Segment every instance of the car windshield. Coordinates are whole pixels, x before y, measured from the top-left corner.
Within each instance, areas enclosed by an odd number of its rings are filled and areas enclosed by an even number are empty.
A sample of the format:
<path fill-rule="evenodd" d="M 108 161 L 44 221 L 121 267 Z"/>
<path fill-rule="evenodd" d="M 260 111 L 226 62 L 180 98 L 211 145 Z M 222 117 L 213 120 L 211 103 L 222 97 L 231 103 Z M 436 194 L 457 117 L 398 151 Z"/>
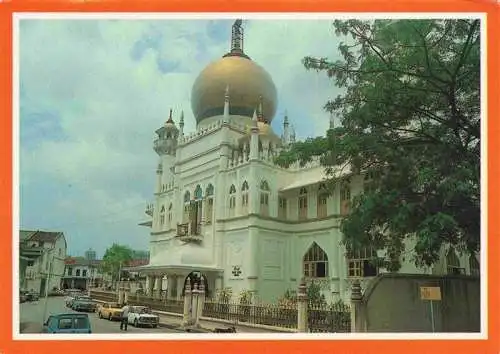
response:
<path fill-rule="evenodd" d="M 88 318 L 84 317 L 77 317 L 76 319 L 75 317 L 74 325 L 75 329 L 84 329 L 89 327 Z"/>
<path fill-rule="evenodd" d="M 149 308 L 145 307 L 141 307 L 136 310 L 138 310 L 137 312 L 141 314 L 150 314 L 151 312 L 151 310 Z"/>
<path fill-rule="evenodd" d="M 72 318 L 60 318 L 58 324 L 58 329 L 71 329 L 72 327 Z"/>
<path fill-rule="evenodd" d="M 92 301 L 92 299 L 90 297 L 86 296 L 81 296 L 76 298 L 78 299 L 76 300 L 81 301 Z"/>

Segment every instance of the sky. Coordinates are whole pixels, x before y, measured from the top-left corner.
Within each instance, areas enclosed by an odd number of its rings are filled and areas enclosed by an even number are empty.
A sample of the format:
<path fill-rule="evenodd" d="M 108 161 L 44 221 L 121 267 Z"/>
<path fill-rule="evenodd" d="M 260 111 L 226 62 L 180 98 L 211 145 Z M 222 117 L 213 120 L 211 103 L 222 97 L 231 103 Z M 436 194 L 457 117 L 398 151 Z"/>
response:
<path fill-rule="evenodd" d="M 52 20 L 26 19 L 19 22 L 19 129 L 20 229 L 63 231 L 68 242 L 68 254 L 79 256 L 92 247 L 100 258 L 112 243 L 126 244 L 134 249 L 147 250 L 150 230 L 137 224 L 149 220 L 144 211 L 147 203 L 152 202 L 158 157 L 153 149 L 153 132 L 164 123 L 172 107 L 177 122 L 182 109 L 185 115 L 185 133 L 194 131 L 195 123 L 190 104 L 191 87 L 200 71 L 210 62 L 218 59 L 229 50 L 232 20 Z M 339 58 L 338 45 L 342 39 L 335 36 L 331 20 L 266 20 L 244 20 L 245 38 L 245 52 L 270 73 L 278 91 L 278 109 L 272 125 L 276 133 L 281 134 L 285 109 L 299 139 L 324 134 L 329 122 L 329 115 L 323 109 L 324 104 L 340 92 L 326 74 L 305 70 L 300 60 L 307 55 L 326 57 L 335 60 Z"/>

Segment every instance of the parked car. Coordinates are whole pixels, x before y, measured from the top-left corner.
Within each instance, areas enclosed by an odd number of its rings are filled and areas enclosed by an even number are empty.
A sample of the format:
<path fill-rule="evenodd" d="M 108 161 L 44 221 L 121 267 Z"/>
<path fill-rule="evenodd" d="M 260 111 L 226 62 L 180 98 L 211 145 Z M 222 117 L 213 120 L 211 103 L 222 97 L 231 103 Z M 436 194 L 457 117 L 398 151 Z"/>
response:
<path fill-rule="evenodd" d="M 25 292 L 26 300 L 27 301 L 38 301 L 39 299 L 39 294 L 32 290 Z"/>
<path fill-rule="evenodd" d="M 105 318 L 111 321 L 112 320 L 117 320 L 121 319 L 122 311 L 121 307 L 119 304 L 115 303 L 103 303 L 103 304 L 99 306 L 97 315 L 98 315 L 100 319 Z"/>
<path fill-rule="evenodd" d="M 143 326 L 148 326 L 154 328 L 158 327 L 159 321 L 159 316 L 153 314 L 150 308 L 145 306 L 131 306 L 129 310 L 128 319 L 128 323 L 132 324 L 136 327 Z"/>
<path fill-rule="evenodd" d="M 94 301 L 88 296 L 79 296 L 75 298 L 74 298 L 72 302 L 71 303 L 71 308 L 76 311 L 81 311 L 94 312 L 96 308 L 96 305 Z"/>
<path fill-rule="evenodd" d="M 22 303 L 26 302 L 28 298 L 27 291 L 20 291 L 19 296 L 20 303 Z"/>
<path fill-rule="evenodd" d="M 90 321 L 87 314 L 69 313 L 63 313 L 65 314 L 51 315 L 43 325 L 42 333 L 49 333 L 72 334 L 88 334 L 92 333 Z"/>
<path fill-rule="evenodd" d="M 66 306 L 71 308 L 71 305 L 73 301 L 76 297 L 81 296 L 81 292 L 79 290 L 71 289 L 66 291 L 67 295 L 65 299 L 65 302 Z"/>

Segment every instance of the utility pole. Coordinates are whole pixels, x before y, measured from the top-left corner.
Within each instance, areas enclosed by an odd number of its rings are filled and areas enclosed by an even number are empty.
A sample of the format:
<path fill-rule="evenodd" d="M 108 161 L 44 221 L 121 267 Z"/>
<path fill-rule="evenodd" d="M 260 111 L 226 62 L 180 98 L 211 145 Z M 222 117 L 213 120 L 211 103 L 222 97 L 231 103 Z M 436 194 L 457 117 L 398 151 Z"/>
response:
<path fill-rule="evenodd" d="M 43 315 L 42 322 L 43 324 L 45 321 L 47 316 L 48 306 L 48 296 L 50 280 L 53 270 L 53 260 L 52 258 L 49 265 L 49 269 L 46 280 L 44 305 Z M 48 249 L 50 250 L 43 251 L 48 255 L 52 250 L 53 252 L 53 249 Z"/>

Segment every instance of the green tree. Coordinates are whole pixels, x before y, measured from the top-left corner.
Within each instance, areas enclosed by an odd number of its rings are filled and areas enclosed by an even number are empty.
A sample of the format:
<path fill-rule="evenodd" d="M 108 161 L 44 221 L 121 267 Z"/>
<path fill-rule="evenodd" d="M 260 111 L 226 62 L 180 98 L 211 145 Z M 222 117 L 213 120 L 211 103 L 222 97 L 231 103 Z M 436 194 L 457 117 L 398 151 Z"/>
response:
<path fill-rule="evenodd" d="M 101 268 L 104 273 L 111 275 L 114 282 L 119 279 L 119 274 L 122 268 L 126 266 L 132 259 L 133 250 L 127 246 L 114 243 L 113 245 L 106 250 L 101 264 L 102 268 Z"/>
<path fill-rule="evenodd" d="M 430 265 L 437 262 L 442 244 L 451 244 L 461 251 L 475 252 L 479 249 L 480 235 L 480 24 L 479 20 L 418 20 L 334 21 L 335 34 L 348 39 L 348 43 L 342 42 L 338 48 L 342 60 L 331 61 L 326 58 L 304 57 L 303 62 L 307 69 L 325 72 L 338 86 L 344 89 L 344 93 L 326 103 L 325 109 L 338 117 L 340 125 L 328 131 L 326 136 L 298 142 L 278 157 L 277 162 L 283 166 L 299 161 L 302 165 L 317 157 L 335 184 L 342 178 L 339 170 L 348 165 L 354 174 L 370 172 L 373 187 L 351 200 L 351 213 L 342 220 L 341 227 L 346 245 L 350 249 L 369 245 L 388 250 L 388 270 L 398 270 L 404 246 L 403 240 L 414 235 L 416 239 L 414 262 L 418 265 Z"/>

